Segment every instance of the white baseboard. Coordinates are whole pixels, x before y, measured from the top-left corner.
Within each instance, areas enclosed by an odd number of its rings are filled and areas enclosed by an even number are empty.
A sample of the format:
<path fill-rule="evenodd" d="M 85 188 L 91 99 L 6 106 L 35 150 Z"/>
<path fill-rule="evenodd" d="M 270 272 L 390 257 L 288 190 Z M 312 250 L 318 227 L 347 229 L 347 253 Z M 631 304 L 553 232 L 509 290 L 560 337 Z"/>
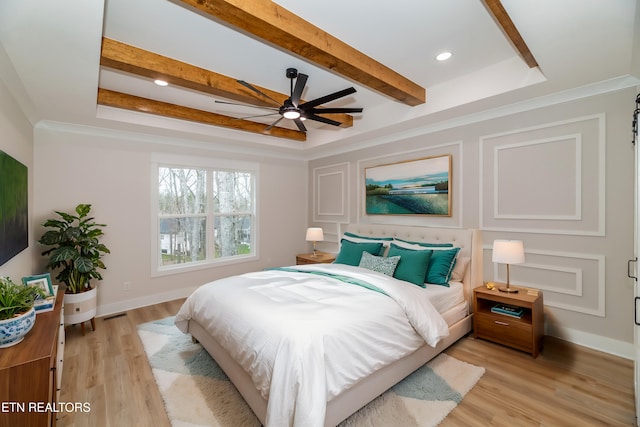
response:
<path fill-rule="evenodd" d="M 190 295 L 198 288 L 196 287 L 178 289 L 168 292 L 150 295 L 110 304 L 99 305 L 97 308 L 97 317 L 104 317 L 147 306 L 174 300 L 188 297 Z"/>
<path fill-rule="evenodd" d="M 586 347 L 631 360 L 635 359 L 635 352 L 633 343 L 626 342 L 613 339 L 603 336 L 589 333 L 568 328 L 558 327 L 551 327 L 547 324 L 545 334 Z"/>

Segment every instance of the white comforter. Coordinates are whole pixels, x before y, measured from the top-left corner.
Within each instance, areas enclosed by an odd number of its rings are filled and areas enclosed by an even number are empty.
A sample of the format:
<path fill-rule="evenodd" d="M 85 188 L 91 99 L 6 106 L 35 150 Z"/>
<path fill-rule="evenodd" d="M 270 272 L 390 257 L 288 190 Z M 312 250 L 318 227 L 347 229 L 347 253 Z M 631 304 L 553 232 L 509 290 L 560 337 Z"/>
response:
<path fill-rule="evenodd" d="M 335 264 L 318 264 L 291 267 L 295 269 L 345 275 L 365 281 L 384 291 L 387 295 L 359 286 L 315 274 L 274 270 L 263 271 L 225 278 L 201 286 L 185 302 L 176 317 L 177 327 L 187 334 L 187 322 L 193 318 L 210 333 L 250 375 L 257 388 L 268 402 L 266 418 L 266 426 L 323 426 L 326 403 L 342 391 L 376 370 L 414 351 L 426 342 L 432 346 L 448 334 L 447 324 L 430 303 L 422 288 L 384 275 L 357 267 Z"/>

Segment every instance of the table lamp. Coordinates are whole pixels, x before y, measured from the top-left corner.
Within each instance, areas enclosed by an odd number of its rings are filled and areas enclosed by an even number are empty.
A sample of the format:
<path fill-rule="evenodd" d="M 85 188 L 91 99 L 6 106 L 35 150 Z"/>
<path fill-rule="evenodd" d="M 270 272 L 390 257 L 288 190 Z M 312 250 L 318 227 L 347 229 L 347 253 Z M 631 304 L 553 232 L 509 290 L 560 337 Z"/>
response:
<path fill-rule="evenodd" d="M 313 245 L 313 252 L 312 256 L 314 257 L 317 256 L 316 247 L 317 240 L 318 241 L 323 241 L 323 232 L 322 228 L 314 228 L 312 227 L 307 229 L 306 236 L 306 241 L 312 241 Z"/>
<path fill-rule="evenodd" d="M 506 287 L 500 287 L 499 290 L 503 292 L 512 293 L 517 293 L 519 289 L 510 288 L 509 268 L 510 264 L 517 264 L 525 262 L 525 257 L 523 243 L 521 240 L 495 240 L 493 244 L 493 248 L 492 261 L 496 263 L 501 263 L 506 264 L 506 270 L 507 274 Z"/>

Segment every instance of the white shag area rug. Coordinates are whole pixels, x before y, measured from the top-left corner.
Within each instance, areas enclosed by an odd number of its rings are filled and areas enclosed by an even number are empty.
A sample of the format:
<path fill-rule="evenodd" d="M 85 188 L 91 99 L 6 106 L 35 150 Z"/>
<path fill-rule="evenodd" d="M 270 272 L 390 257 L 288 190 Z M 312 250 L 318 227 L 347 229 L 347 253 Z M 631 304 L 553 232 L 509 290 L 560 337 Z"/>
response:
<path fill-rule="evenodd" d="M 174 317 L 138 325 L 138 332 L 173 427 L 190 427 L 201 426 L 214 427 L 261 426 L 260 422 L 221 369 L 200 344 L 192 343 L 190 336 L 182 334 L 174 325 Z M 473 387 L 484 373 L 485 369 L 458 360 L 443 353 L 416 371 L 340 424 L 340 427 L 389 426 L 394 425 L 408 427 L 430 427 L 438 425 L 456 406 Z"/>

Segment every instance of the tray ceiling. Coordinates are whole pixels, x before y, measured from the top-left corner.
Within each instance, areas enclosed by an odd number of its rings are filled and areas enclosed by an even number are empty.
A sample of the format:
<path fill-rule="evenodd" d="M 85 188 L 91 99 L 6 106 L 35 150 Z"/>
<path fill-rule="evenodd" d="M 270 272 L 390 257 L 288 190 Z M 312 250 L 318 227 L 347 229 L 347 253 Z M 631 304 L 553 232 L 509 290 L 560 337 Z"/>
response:
<path fill-rule="evenodd" d="M 1 76 L 32 122 L 61 122 L 173 137 L 297 151 L 360 144 L 377 137 L 544 95 L 633 74 L 635 1 L 585 2 L 577 0 L 524 2 L 517 0 L 482 0 L 376 2 L 327 0 L 320 2 L 278 0 L 273 3 L 370 59 L 373 68 L 380 64 L 425 91 L 425 103 L 418 98 L 408 102 L 382 89 L 339 66 L 317 60 L 318 52 L 291 50 L 286 43 L 309 29 L 284 26 L 281 20 L 275 24 L 282 31 L 269 41 L 265 35 L 193 7 L 201 2 L 153 0 L 107 0 L 103 2 L 35 1 L 4 0 L 0 6 Z M 284 71 L 291 66 L 310 76 L 302 98 L 309 100 L 352 86 L 358 92 L 326 105 L 332 107 L 364 107 L 363 114 L 354 114 L 340 127 L 305 121 L 308 131 L 304 140 L 260 133 L 261 126 L 273 122 L 273 117 L 250 119 L 256 123 L 256 131 L 237 130 L 238 118 L 257 114 L 256 108 L 219 103 L 215 100 L 248 102 L 232 93 L 211 93 L 190 85 L 155 86 L 150 75 L 116 67 L 106 61 L 102 45 L 107 42 L 156 55 L 228 78 L 231 89 L 236 78 L 286 97 L 291 87 Z M 153 101 L 157 106 L 170 105 L 183 107 L 204 117 L 227 117 L 231 128 L 178 115 L 172 118 L 112 104 L 115 93 Z M 522 57 L 522 45 L 503 27 L 505 21 L 490 12 L 501 4 L 534 58 Z M 454 53 L 449 61 L 438 63 L 434 57 L 444 49 Z M 376 74 L 366 66 L 358 65 L 360 74 Z M 237 0 L 209 1 L 213 4 L 234 4 Z M 297 128 L 280 122 L 294 134 Z M 346 62 L 356 61 L 355 54 L 350 54 Z M 111 103 L 98 100 L 111 96 Z M 142 56 L 133 54 L 132 61 Z"/>

